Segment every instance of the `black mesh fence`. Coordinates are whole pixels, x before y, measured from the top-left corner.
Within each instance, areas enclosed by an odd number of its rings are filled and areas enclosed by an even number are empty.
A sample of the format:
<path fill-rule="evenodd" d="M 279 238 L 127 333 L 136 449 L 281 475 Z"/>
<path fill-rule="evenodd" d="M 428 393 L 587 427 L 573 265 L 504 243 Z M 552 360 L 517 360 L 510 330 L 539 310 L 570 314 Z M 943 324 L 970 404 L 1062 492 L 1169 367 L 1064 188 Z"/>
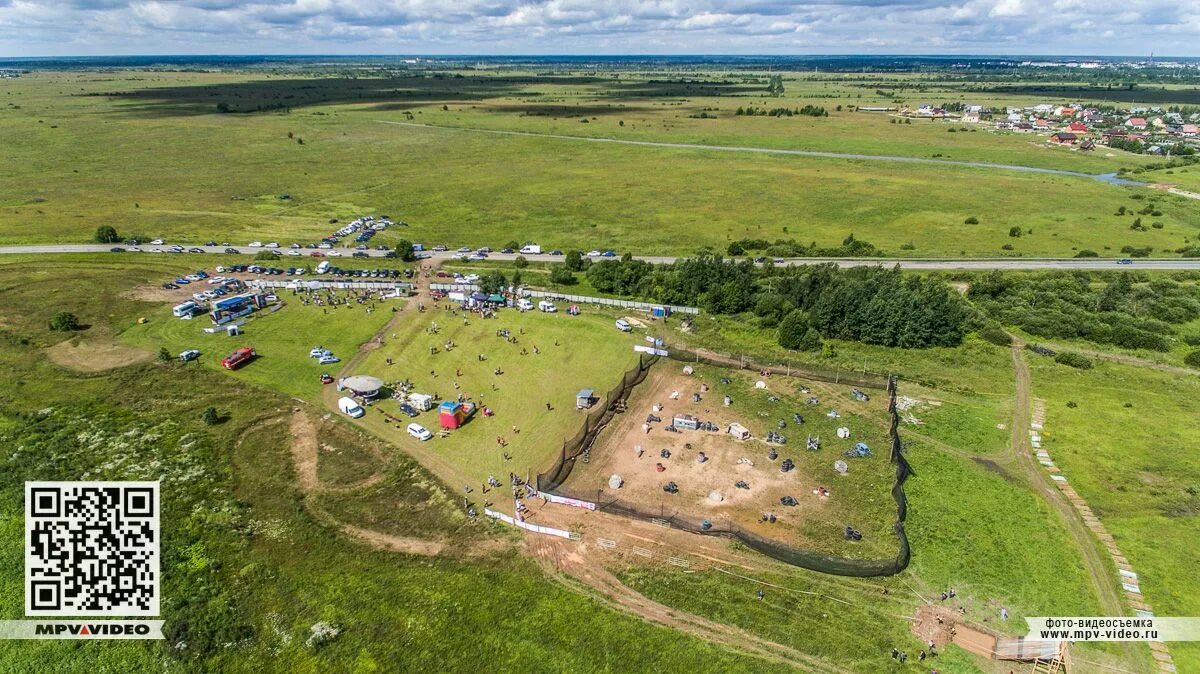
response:
<path fill-rule="evenodd" d="M 836 368 L 824 368 L 808 364 L 801 366 L 795 366 L 788 364 L 763 364 L 741 354 L 731 354 L 691 349 L 683 346 L 674 345 L 669 349 L 668 358 L 682 362 L 701 363 L 752 370 L 758 372 L 768 372 L 772 374 L 799 377 L 862 388 L 885 389 L 890 381 L 888 375 L 856 370 L 847 370 Z"/>
<path fill-rule="evenodd" d="M 547 471 L 537 474 L 536 485 L 538 490 L 552 492 L 556 490 L 566 481 L 574 467 L 576 459 L 591 446 L 599 432 L 607 425 L 618 412 L 622 411 L 630 391 L 644 380 L 649 369 L 660 357 L 642 353 L 636 366 L 625 372 L 619 384 L 607 393 L 604 406 L 591 410 L 587 415 L 580 429 L 573 437 L 566 439 L 554 464 Z"/>
<path fill-rule="evenodd" d="M 873 577 L 895 575 L 907 567 L 910 560 L 910 549 L 904 526 L 907 512 L 907 502 L 903 484 L 913 472 L 902 452 L 903 446 L 898 433 L 898 415 L 895 408 L 896 382 L 895 377 L 889 377 L 880 382 L 880 388 L 886 388 L 889 397 L 891 458 L 896 467 L 895 480 L 891 491 L 897 506 L 897 517 L 893 530 L 898 540 L 898 552 L 893 558 L 858 559 L 804 550 L 745 530 L 730 522 L 712 521 L 685 515 L 661 505 L 657 510 L 624 501 L 601 490 L 591 493 L 570 492 L 559 488 L 561 481 L 553 488 L 557 494 L 596 502 L 598 511 L 654 522 L 663 526 L 709 536 L 719 536 L 737 540 L 748 548 L 775 559 L 795 566 L 835 575 L 859 577 Z M 538 476 L 539 489 L 543 488 L 543 475 Z M 565 474 L 569 476 L 569 466 Z"/>

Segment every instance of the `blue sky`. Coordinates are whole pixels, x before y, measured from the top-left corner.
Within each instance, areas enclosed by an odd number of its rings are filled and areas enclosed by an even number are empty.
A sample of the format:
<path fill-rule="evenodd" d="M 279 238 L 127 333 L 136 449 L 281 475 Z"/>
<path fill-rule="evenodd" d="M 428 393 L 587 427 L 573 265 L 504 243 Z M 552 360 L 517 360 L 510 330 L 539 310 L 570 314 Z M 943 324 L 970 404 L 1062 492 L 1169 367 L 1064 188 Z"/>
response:
<path fill-rule="evenodd" d="M 938 0 L 820 0 L 805 3 L 771 0 L 0 0 L 0 56 L 29 56 L 128 54 L 626 54 L 1043 54 L 1200 56 L 1200 12 L 1194 0 L 969 0 L 961 3 Z"/>

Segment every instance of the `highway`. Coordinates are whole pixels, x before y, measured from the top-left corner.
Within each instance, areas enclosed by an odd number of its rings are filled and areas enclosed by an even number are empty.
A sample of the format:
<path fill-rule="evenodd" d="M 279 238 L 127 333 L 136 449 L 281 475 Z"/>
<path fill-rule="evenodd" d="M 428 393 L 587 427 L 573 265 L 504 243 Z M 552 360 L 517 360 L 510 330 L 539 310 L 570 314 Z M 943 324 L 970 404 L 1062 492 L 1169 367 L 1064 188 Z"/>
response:
<path fill-rule="evenodd" d="M 1200 258 L 1138 258 L 1127 264 L 1119 264 L 1115 258 L 789 258 L 775 263 L 789 266 L 833 263 L 841 267 L 896 265 L 908 270 L 972 270 L 976 271 L 997 270 L 1021 271 L 1038 270 L 1200 270 Z M 0 246 L 0 254 L 42 254 L 107 253 L 113 246 L 109 244 L 46 244 L 44 245 Z M 277 248 L 280 254 L 277 265 L 294 266 L 302 261 L 315 262 L 313 253 L 319 253 L 334 262 L 351 257 L 356 250 L 349 248 L 337 248 L 322 250 Z M 140 253 L 108 253 L 112 255 L 178 255 L 184 257 L 199 257 L 199 253 L 170 253 L 169 244 L 160 246 L 142 246 Z M 553 262 L 563 260 L 562 256 L 543 254 L 523 255 L 529 262 Z M 634 256 L 638 259 L 658 264 L 669 264 L 680 258 L 668 256 Z M 430 259 L 449 261 L 457 254 L 453 251 L 426 253 Z M 203 250 L 205 254 L 224 254 L 225 246 L 187 246 Z M 514 260 L 519 254 L 490 253 L 486 259 L 504 261 Z M 249 256 L 270 248 L 235 247 L 240 254 Z M 373 258 L 382 258 L 386 251 L 372 250 L 361 251 Z"/>

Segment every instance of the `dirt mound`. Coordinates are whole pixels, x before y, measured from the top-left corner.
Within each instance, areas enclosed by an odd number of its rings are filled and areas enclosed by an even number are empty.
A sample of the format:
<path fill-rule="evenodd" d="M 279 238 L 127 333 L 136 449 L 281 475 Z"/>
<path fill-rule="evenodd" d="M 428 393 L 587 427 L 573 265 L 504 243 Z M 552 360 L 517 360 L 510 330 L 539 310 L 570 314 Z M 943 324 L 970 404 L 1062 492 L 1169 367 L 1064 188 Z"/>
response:
<path fill-rule="evenodd" d="M 137 348 L 106 341 L 88 341 L 72 338 L 45 349 L 47 355 L 56 365 L 79 372 L 94 373 L 148 361 L 153 354 Z"/>

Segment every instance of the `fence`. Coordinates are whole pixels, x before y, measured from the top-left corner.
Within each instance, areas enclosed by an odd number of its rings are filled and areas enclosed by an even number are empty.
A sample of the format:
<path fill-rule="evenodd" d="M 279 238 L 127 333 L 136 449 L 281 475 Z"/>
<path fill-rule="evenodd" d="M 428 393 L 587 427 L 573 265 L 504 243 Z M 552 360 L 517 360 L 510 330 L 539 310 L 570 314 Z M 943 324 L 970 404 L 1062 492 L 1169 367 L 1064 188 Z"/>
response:
<path fill-rule="evenodd" d="M 568 539 L 574 539 L 576 536 L 567 531 L 550 527 L 542 526 L 529 523 L 516 519 L 511 516 L 489 509 L 484 509 L 485 515 L 523 529 L 537 533 L 555 536 Z"/>
<path fill-rule="evenodd" d="M 246 282 L 247 287 L 260 288 L 280 288 L 292 290 L 315 290 L 338 289 L 369 290 L 394 290 L 408 292 L 413 288 L 413 284 L 405 282 L 361 281 L 329 280 L 319 280 L 251 279 Z"/>
<path fill-rule="evenodd" d="M 684 306 L 652 303 L 601 297 L 565 294 L 557 292 L 526 289 L 519 289 L 519 295 L 526 297 L 550 299 L 567 303 L 593 304 L 637 310 L 643 312 L 648 312 L 655 307 L 664 307 L 672 313 L 696 315 L 700 312 L 699 308 Z M 479 290 L 479 285 L 466 283 L 461 284 L 451 283 L 430 283 L 430 289 L 451 292 L 474 292 Z"/>
<path fill-rule="evenodd" d="M 569 476 L 574 466 L 575 459 L 591 446 L 599 432 L 609 423 L 625 400 L 632 388 L 643 381 L 649 368 L 658 360 L 658 356 L 647 354 L 640 354 L 639 363 L 624 374 L 620 383 L 608 393 L 605 399 L 605 405 L 588 413 L 582 426 L 575 436 L 564 441 L 560 454 L 553 465 L 546 471 L 537 476 L 536 487 L 539 492 L 548 492 L 556 490 Z"/>
<path fill-rule="evenodd" d="M 899 549 L 894 558 L 866 560 L 824 554 L 797 548 L 744 530 L 729 522 L 709 521 L 662 510 L 654 512 L 605 494 L 601 489 L 594 495 L 568 494 L 566 490 L 558 490 L 559 494 L 583 500 L 595 498 L 598 511 L 644 520 L 701 535 L 720 536 L 737 540 L 747 547 L 772 558 L 795 566 L 835 575 L 861 577 L 890 576 L 903 571 L 909 564 L 911 553 L 904 526 L 907 512 L 907 505 L 904 484 L 913 473 L 902 451 L 903 447 L 898 433 L 899 419 L 895 404 L 897 392 L 896 379 L 890 376 L 884 385 L 887 391 L 890 420 L 889 436 L 891 444 L 891 461 L 896 465 L 896 477 L 891 491 L 897 506 L 897 517 L 893 530 L 898 539 Z"/>
<path fill-rule="evenodd" d="M 824 368 L 807 364 L 800 366 L 793 366 L 789 364 L 762 364 L 740 354 L 729 354 L 693 349 L 685 346 L 672 344 L 670 348 L 668 357 L 678 361 L 710 364 L 725 367 L 734 367 L 779 375 L 803 377 L 826 382 L 863 388 L 884 389 L 888 387 L 890 379 L 888 375 L 864 371 Z"/>

